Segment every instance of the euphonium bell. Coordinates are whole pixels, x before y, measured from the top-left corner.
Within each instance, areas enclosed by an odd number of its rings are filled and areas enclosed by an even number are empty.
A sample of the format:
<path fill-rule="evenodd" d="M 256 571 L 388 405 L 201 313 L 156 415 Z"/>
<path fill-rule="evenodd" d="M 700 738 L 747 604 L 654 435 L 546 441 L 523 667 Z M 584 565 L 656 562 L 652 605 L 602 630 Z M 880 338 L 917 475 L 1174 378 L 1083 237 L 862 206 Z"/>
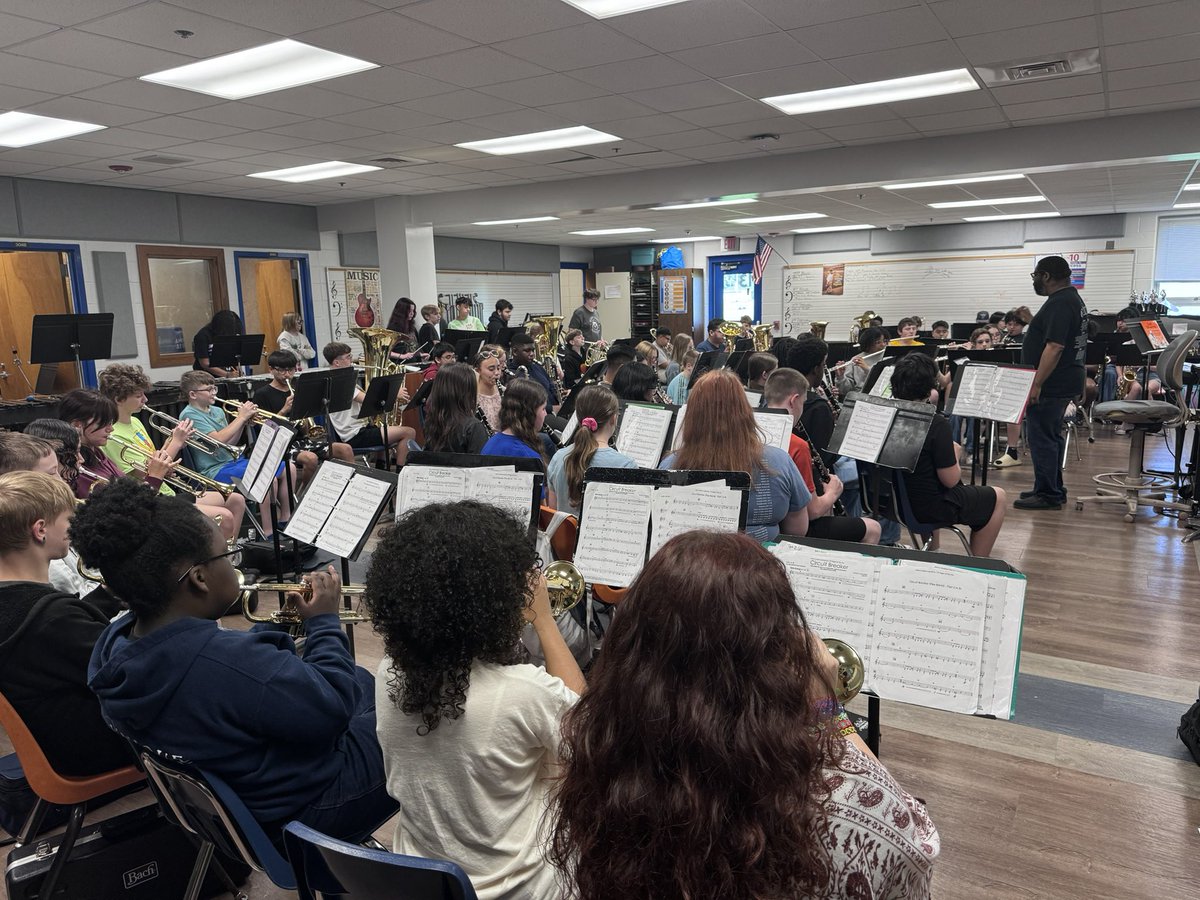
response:
<path fill-rule="evenodd" d="M 831 638 L 824 638 L 823 642 L 837 662 L 837 682 L 835 686 L 835 696 L 839 702 L 845 704 L 854 698 L 862 688 L 865 678 L 865 667 L 861 658 L 855 650 L 843 641 Z"/>
<path fill-rule="evenodd" d="M 828 321 L 812 321 L 810 324 L 811 333 L 819 338 L 824 339 Z"/>
<path fill-rule="evenodd" d="M 773 326 L 768 324 L 758 324 L 753 326 L 753 332 L 754 348 L 755 352 L 768 352 L 771 346 L 773 334 Z"/>
<path fill-rule="evenodd" d="M 552 614 L 556 619 L 567 612 L 580 602 L 585 592 L 585 583 L 582 575 L 576 566 L 569 562 L 560 560 L 552 563 L 543 570 L 543 575 L 546 581 Z"/>

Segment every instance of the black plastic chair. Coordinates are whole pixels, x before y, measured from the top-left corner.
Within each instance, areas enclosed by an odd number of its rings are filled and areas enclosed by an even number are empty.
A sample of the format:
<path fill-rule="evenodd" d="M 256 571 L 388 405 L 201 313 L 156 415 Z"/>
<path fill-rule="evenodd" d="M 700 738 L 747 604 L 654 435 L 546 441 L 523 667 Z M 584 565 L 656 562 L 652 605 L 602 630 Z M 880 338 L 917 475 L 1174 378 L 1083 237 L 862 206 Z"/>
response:
<path fill-rule="evenodd" d="M 464 871 L 455 863 L 409 856 L 364 848 L 334 839 L 298 822 L 286 825 L 284 835 L 285 847 L 297 880 L 296 889 L 301 900 L 348 898 L 352 900 L 477 900 L 476 892 Z"/>
<path fill-rule="evenodd" d="M 967 555 L 971 555 L 969 540 L 963 531 L 954 523 L 928 523 L 918 521 L 913 511 L 906 488 L 903 471 L 896 469 L 886 469 L 875 464 L 859 461 L 858 466 L 863 503 L 875 514 L 893 517 L 908 529 L 914 549 L 928 551 L 935 531 L 944 529 L 953 531 L 959 538 Z"/>

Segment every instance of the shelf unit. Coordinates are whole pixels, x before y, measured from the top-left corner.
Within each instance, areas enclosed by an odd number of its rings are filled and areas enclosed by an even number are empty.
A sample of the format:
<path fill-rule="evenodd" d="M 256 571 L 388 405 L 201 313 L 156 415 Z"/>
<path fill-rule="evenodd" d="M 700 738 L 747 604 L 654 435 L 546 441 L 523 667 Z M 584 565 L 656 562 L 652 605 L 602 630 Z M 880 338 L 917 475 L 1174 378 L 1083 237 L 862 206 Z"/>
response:
<path fill-rule="evenodd" d="M 651 329 L 656 329 L 658 322 L 658 287 L 656 270 L 649 266 L 635 266 L 630 273 L 630 309 L 631 337 L 639 341 L 651 339 Z"/>

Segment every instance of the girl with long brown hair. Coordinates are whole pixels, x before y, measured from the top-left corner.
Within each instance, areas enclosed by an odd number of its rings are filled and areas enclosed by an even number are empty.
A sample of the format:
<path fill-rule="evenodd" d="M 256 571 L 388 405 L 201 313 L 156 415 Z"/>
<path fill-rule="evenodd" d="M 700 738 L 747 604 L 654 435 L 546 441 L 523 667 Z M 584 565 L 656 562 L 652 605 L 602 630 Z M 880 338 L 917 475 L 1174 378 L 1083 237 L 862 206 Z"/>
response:
<path fill-rule="evenodd" d="M 691 900 L 785 900 L 856 897 L 889 900 L 929 898 L 932 862 L 939 852 L 939 837 L 922 804 L 902 789 L 842 719 L 831 689 L 836 663 L 807 625 L 781 562 L 746 536 L 693 531 L 671 539 L 651 558 L 631 587 L 605 637 L 604 648 L 589 677 L 588 690 L 564 718 L 561 749 L 564 771 L 554 798 L 551 858 L 564 874 L 572 900 L 687 898 Z"/>
<path fill-rule="evenodd" d="M 762 542 L 774 540 L 781 533 L 803 535 L 807 532 L 808 513 L 806 508 L 812 497 L 789 454 L 778 447 L 764 445 L 740 380 L 733 372 L 723 369 L 704 373 L 689 393 L 680 449 L 663 459 L 659 467 L 665 469 L 692 470 L 743 471 L 752 475 L 747 512 L 746 533 Z"/>
<path fill-rule="evenodd" d="M 477 387 L 476 374 L 470 366 L 462 363 L 452 363 L 441 367 L 432 383 L 424 420 L 425 450 L 464 453 L 479 453 L 489 438 L 486 426 L 475 417 Z"/>
<path fill-rule="evenodd" d="M 585 386 L 579 393 L 575 409 L 578 424 L 568 444 L 556 452 L 549 465 L 547 474 L 550 506 L 578 517 L 582 503 L 582 487 L 585 473 L 592 466 L 611 468 L 637 468 L 637 462 L 609 447 L 609 442 L 616 428 L 619 414 L 619 401 L 610 386 L 599 384 Z"/>
<path fill-rule="evenodd" d="M 534 380 L 526 378 L 514 380 L 504 392 L 500 413 L 500 432 L 489 439 L 481 451 L 482 455 L 519 456 L 536 458 L 546 463 L 545 446 L 539 434 L 546 417 L 547 394 L 544 388 Z"/>

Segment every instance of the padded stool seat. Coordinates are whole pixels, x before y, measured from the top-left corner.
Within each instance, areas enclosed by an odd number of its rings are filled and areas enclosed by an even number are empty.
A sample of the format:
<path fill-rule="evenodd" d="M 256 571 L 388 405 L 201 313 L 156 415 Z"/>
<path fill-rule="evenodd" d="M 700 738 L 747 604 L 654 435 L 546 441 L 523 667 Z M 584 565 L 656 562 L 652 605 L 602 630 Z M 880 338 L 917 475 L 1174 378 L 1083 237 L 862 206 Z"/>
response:
<path fill-rule="evenodd" d="M 1179 409 L 1176 404 L 1155 400 L 1113 400 L 1095 404 L 1093 408 L 1093 416 L 1102 420 L 1130 424 L 1155 424 L 1176 419 L 1179 415 Z"/>

